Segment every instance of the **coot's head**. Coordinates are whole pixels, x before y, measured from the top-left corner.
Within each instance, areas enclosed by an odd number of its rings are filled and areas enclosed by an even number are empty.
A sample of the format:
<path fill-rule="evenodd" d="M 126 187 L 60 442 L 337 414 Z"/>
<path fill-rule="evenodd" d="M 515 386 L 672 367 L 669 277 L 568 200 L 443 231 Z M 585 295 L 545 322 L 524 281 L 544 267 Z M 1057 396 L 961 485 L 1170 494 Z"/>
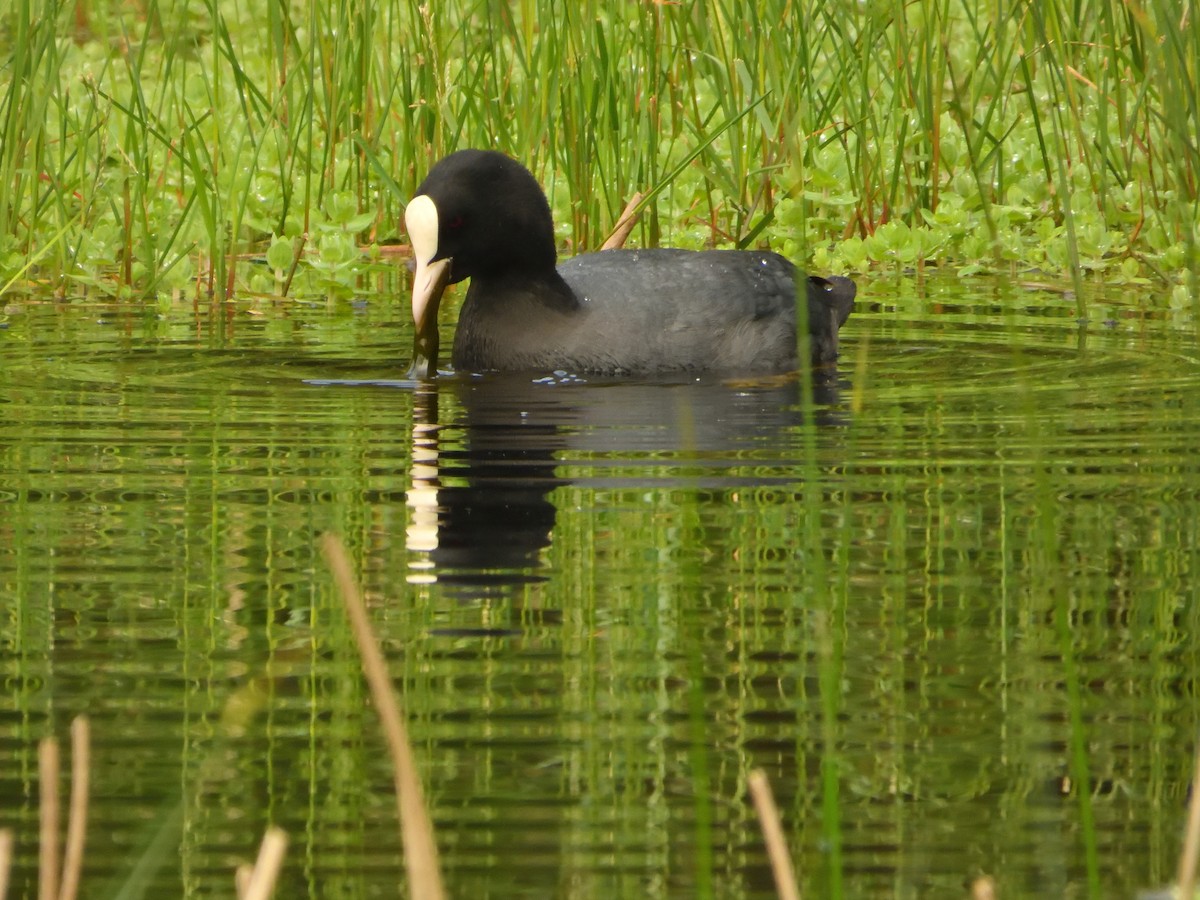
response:
<path fill-rule="evenodd" d="M 545 196 L 536 180 L 520 163 L 495 151 L 462 150 L 441 159 L 430 171 L 406 209 L 405 220 L 416 264 L 412 302 L 416 336 L 412 374 L 425 378 L 436 364 L 437 344 L 437 312 L 445 286 L 467 278 L 534 277 L 554 270 L 556 257 L 551 212 Z"/>

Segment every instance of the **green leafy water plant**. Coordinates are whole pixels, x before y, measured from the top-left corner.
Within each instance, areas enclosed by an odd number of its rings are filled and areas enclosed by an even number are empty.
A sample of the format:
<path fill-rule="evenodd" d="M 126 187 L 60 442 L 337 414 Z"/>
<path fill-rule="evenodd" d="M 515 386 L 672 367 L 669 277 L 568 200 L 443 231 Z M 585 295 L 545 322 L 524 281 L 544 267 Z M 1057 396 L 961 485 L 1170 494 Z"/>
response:
<path fill-rule="evenodd" d="M 95 6 L 81 28 L 75 6 L 58 0 L 18 0 L 0 15 L 7 51 L 0 69 L 0 281 L 147 298 L 191 285 L 220 299 L 257 284 L 252 264 L 279 234 L 298 242 L 299 291 L 362 290 L 373 263 L 350 248 L 401 236 L 403 203 L 435 159 L 460 146 L 495 147 L 528 163 L 551 195 L 563 251 L 597 247 L 634 191 L 654 193 L 631 240 L 640 244 L 772 246 L 815 268 L 849 271 L 953 266 L 964 272 L 1041 268 L 1083 278 L 1197 278 L 1200 225 L 1199 27 L 1193 10 L 1158 0 L 1132 7 L 1098 0 L 1025 4 L 955 0 L 803 3 L 554 4 L 533 0 L 498 6 L 455 0 L 432 7 L 407 0 L 370 4 L 275 3 Z"/>

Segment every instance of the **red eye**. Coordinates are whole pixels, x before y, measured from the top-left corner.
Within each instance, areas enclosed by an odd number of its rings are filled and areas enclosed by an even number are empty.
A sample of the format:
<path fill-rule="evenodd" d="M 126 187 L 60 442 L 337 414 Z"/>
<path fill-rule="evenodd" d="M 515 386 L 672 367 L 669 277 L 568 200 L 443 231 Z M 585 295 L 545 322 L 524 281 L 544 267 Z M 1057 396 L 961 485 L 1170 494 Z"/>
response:
<path fill-rule="evenodd" d="M 460 215 L 454 217 L 447 223 L 446 227 L 450 230 L 458 230 L 464 223 L 464 218 Z"/>

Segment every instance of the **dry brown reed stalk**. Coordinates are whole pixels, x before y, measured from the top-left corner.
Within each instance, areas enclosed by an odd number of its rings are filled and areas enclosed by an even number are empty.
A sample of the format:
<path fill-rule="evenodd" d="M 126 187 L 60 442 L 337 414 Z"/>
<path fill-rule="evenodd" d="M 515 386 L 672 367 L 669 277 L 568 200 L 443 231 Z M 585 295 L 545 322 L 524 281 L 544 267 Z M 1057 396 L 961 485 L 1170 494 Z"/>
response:
<path fill-rule="evenodd" d="M 0 900 L 5 900 L 6 896 L 13 855 L 14 835 L 12 829 L 0 829 Z"/>
<path fill-rule="evenodd" d="M 244 863 L 236 867 L 235 874 L 235 892 L 238 900 L 245 900 L 255 868 L 250 863 Z"/>
<path fill-rule="evenodd" d="M 1185 837 L 1180 860 L 1177 878 L 1178 890 L 1177 896 L 1190 900 L 1194 895 L 1197 866 L 1200 855 L 1200 745 L 1197 746 Z"/>
<path fill-rule="evenodd" d="M 272 826 L 266 830 L 254 867 L 248 878 L 243 875 L 244 866 L 239 868 L 236 878 L 240 900 L 267 900 L 273 892 L 282 866 L 287 844 L 287 835 L 282 829 Z"/>
<path fill-rule="evenodd" d="M 76 900 L 81 876 L 89 799 L 90 741 L 90 729 L 88 719 L 84 716 L 78 716 L 72 721 L 71 730 L 72 760 L 72 778 L 66 841 L 61 886 L 58 894 L 59 900 Z"/>
<path fill-rule="evenodd" d="M 356 584 L 346 550 L 338 537 L 331 533 L 321 537 L 321 545 L 342 597 L 360 652 L 363 668 L 376 709 L 379 714 L 392 759 L 403 849 L 411 896 L 415 900 L 441 900 L 445 897 L 431 820 L 425 807 L 421 786 L 400 709 L 400 702 L 389 677 L 383 655 L 373 632 L 364 602 Z"/>
<path fill-rule="evenodd" d="M 636 210 L 644 195 L 640 192 L 634 194 L 626 206 L 609 236 L 601 246 L 601 250 L 619 249 L 623 246 L 636 222 L 638 217 Z"/>
<path fill-rule="evenodd" d="M 54 737 L 47 737 L 40 742 L 38 755 L 39 777 L 39 819 L 40 823 L 39 844 L 39 900 L 57 900 L 59 861 L 58 835 L 59 831 L 59 775 L 60 759 L 58 743 Z"/>
<path fill-rule="evenodd" d="M 782 829 L 780 817 L 765 773 L 759 768 L 749 773 L 747 782 L 758 815 L 780 900 L 800 900 L 800 893 Z"/>

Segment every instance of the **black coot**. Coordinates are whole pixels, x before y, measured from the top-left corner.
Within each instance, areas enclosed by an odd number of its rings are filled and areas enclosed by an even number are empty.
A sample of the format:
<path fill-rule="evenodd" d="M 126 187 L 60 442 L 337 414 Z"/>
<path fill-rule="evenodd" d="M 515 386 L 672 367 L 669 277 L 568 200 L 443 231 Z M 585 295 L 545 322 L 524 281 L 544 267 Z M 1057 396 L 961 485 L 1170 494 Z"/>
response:
<path fill-rule="evenodd" d="M 557 265 L 552 216 L 545 195 L 529 171 L 505 154 L 465 149 L 443 159 L 434 166 L 406 209 L 406 223 L 416 263 L 412 304 L 417 336 L 411 375 L 424 378 L 436 371 L 438 344 L 437 312 L 445 285 L 471 278 L 455 336 L 452 363 L 459 370 L 484 371 L 565 370 L 575 373 L 640 375 L 676 371 L 714 371 L 732 373 L 778 373 L 797 367 L 797 280 L 804 275 L 776 253 L 755 251 L 612 250 L 578 256 Z M 852 310 L 856 288 L 849 279 L 809 277 L 805 280 L 812 361 L 821 362 L 837 358 L 838 330 Z"/>

